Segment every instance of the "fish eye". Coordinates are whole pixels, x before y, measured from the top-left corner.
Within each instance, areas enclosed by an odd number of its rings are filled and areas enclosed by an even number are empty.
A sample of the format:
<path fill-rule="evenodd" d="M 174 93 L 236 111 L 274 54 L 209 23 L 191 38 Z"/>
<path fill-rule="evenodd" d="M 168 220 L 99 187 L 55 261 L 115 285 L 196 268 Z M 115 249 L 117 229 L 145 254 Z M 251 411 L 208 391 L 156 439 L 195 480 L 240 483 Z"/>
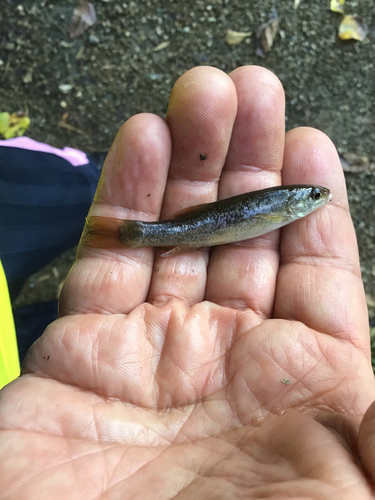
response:
<path fill-rule="evenodd" d="M 311 197 L 315 200 L 319 200 L 321 198 L 321 194 L 319 190 L 317 189 L 316 189 L 311 192 Z"/>

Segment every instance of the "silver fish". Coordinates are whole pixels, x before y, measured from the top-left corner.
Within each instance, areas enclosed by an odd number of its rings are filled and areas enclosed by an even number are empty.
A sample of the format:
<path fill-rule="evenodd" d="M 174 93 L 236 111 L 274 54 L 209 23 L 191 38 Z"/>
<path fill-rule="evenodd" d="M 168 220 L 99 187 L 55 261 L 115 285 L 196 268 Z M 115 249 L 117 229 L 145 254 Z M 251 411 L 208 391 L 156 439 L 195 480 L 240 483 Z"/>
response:
<path fill-rule="evenodd" d="M 188 208 L 177 214 L 173 219 L 151 222 L 115 219 L 97 216 L 87 217 L 85 242 L 90 247 L 120 247 L 135 248 L 151 246 L 156 247 L 176 247 L 162 255 L 169 255 L 206 246 L 211 246 L 234 242 L 256 237 L 282 227 L 308 215 L 331 200 L 330 190 L 324 187 L 308 185 L 293 185 L 289 186 L 279 186 L 246 193 L 218 201 Z"/>

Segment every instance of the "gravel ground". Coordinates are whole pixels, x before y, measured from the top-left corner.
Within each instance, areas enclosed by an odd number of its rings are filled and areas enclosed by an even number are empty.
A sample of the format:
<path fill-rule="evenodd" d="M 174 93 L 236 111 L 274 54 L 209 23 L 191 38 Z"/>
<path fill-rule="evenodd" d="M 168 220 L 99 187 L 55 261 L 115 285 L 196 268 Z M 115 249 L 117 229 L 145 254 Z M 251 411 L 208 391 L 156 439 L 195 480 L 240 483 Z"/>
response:
<path fill-rule="evenodd" d="M 261 0 L 244 2 L 237 0 L 194 1 L 190 0 L 138 1 L 93 0 L 98 22 L 76 39 L 69 38 L 69 24 L 77 0 L 41 1 L 24 1 L 3 0 L 0 12 L 0 111 L 12 112 L 24 107 L 28 107 L 31 120 L 28 136 L 58 147 L 69 146 L 88 151 L 108 149 L 119 126 L 134 113 L 146 111 L 164 116 L 170 91 L 176 79 L 189 68 L 203 64 L 212 65 L 228 72 L 240 65 L 255 64 L 264 66 L 276 73 L 284 85 L 286 93 L 287 129 L 303 125 L 315 126 L 328 134 L 336 144 L 341 155 L 348 158 L 351 172 L 346 173 L 351 209 L 358 236 L 364 281 L 370 308 L 370 322 L 375 325 L 375 272 L 375 228 L 374 205 L 375 181 L 375 69 L 374 65 L 375 15 L 375 0 L 346 2 L 346 12 L 361 16 L 369 28 L 365 42 L 341 41 L 336 37 L 341 15 L 328 10 L 329 2 L 314 2 L 302 0 L 298 8 L 294 9 L 294 0 L 275 1 Z M 74 259 L 72 249 L 28 281 L 16 305 L 54 298 Z M 267 20 L 276 6 L 280 20 L 280 31 L 269 54 L 264 59 L 256 55 L 256 30 Z M 225 41 L 226 29 L 254 33 L 239 45 L 229 46 Z M 64 113 L 68 113 L 65 123 L 72 129 L 60 126 Z M 163 50 L 154 51 L 162 42 L 170 42 Z"/>

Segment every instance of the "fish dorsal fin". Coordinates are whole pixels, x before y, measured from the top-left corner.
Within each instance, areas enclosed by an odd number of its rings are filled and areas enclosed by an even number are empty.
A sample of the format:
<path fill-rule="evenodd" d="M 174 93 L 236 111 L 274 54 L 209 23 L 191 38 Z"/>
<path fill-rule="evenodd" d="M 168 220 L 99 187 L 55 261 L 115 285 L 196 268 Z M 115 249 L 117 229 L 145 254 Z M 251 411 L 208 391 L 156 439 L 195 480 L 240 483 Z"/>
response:
<path fill-rule="evenodd" d="M 202 208 L 212 203 L 202 203 L 204 204 L 200 204 L 192 206 L 186 207 L 180 210 L 173 215 L 173 219 L 180 217 L 180 216 L 188 214 L 200 208 Z"/>

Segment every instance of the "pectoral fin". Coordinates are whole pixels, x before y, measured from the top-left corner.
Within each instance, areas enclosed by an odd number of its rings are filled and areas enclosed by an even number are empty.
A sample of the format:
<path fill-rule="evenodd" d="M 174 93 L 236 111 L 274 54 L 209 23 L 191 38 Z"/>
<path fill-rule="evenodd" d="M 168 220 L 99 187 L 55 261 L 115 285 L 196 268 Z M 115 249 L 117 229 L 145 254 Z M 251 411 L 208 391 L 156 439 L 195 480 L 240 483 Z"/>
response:
<path fill-rule="evenodd" d="M 168 251 L 161 254 L 161 257 L 165 257 L 193 251 L 201 247 L 186 247 L 182 246 L 180 247 L 175 247 Z"/>
<path fill-rule="evenodd" d="M 258 218 L 260 219 L 267 220 L 270 222 L 276 223 L 280 222 L 281 223 L 290 220 L 291 217 L 288 215 L 282 215 L 265 213 L 263 214 L 258 214 L 254 216 L 254 218 Z"/>

